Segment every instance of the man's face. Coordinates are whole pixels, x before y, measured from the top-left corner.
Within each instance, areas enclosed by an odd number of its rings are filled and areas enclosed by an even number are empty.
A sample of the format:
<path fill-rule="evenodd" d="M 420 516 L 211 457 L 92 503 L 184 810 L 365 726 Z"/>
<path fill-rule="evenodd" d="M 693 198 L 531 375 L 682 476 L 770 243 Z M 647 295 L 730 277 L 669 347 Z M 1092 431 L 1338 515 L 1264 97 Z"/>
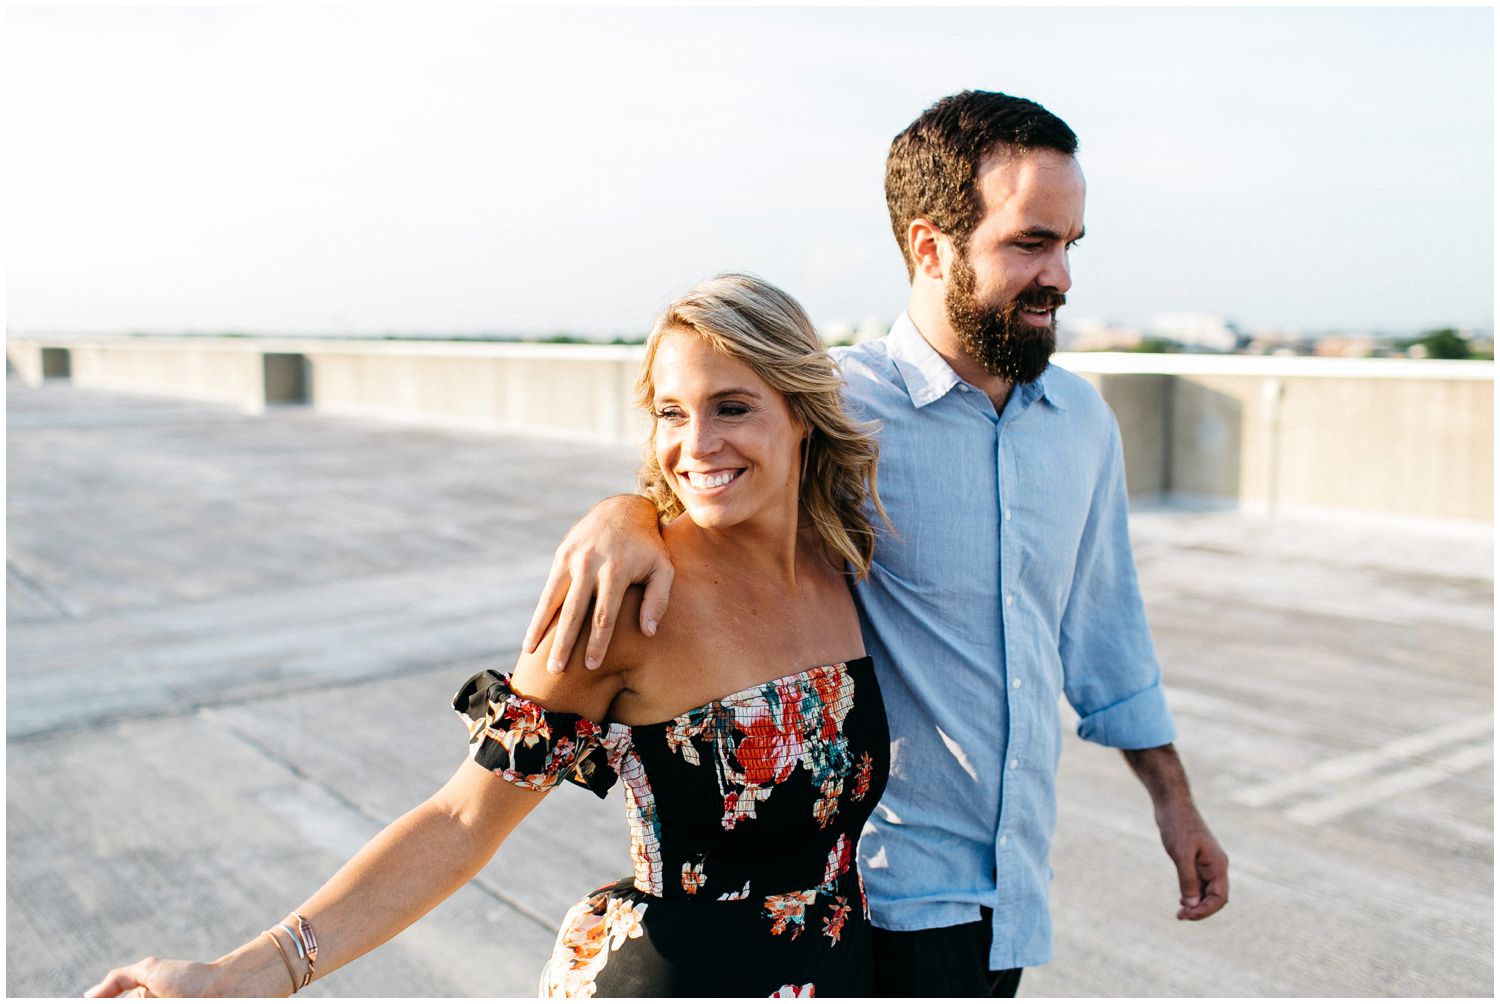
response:
<path fill-rule="evenodd" d="M 975 179 L 985 213 L 965 248 L 956 246 L 945 295 L 948 318 L 963 351 L 992 374 L 1018 384 L 1033 382 L 1044 370 L 1056 345 L 1055 309 L 1063 304 L 1071 282 L 1067 250 L 1083 236 L 1084 180 L 1075 158 L 1049 149 L 1019 155 L 1003 149 L 985 159 Z"/>

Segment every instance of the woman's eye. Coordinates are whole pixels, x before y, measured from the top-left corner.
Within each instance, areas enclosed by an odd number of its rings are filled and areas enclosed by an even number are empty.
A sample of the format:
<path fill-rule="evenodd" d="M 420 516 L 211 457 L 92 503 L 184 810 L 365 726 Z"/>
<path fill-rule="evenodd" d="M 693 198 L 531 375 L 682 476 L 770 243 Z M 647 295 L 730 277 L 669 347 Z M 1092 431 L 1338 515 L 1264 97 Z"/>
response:
<path fill-rule="evenodd" d="M 659 409 L 655 413 L 655 418 L 661 421 L 668 422 L 673 422 L 680 421 L 683 417 L 683 413 L 678 409 L 670 407 Z"/>
<path fill-rule="evenodd" d="M 720 406 L 719 411 L 721 415 L 732 417 L 741 416 L 746 414 L 750 411 L 747 406 L 736 403 L 725 403 Z"/>

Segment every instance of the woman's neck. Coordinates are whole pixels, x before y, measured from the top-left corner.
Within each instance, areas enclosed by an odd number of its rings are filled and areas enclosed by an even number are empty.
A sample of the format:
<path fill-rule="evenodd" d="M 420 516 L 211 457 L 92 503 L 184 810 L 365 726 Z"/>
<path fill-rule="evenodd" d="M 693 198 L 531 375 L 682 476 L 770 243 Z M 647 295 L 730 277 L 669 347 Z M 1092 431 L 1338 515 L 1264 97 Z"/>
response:
<path fill-rule="evenodd" d="M 799 579 L 799 552 L 805 544 L 798 525 L 797 512 L 793 510 L 786 514 L 747 521 L 727 528 L 709 528 L 698 526 L 685 515 L 680 517 L 667 528 L 665 540 L 676 562 L 688 560 L 715 571 L 717 577 L 742 578 L 762 585 L 773 584 L 787 590 L 796 591 Z"/>

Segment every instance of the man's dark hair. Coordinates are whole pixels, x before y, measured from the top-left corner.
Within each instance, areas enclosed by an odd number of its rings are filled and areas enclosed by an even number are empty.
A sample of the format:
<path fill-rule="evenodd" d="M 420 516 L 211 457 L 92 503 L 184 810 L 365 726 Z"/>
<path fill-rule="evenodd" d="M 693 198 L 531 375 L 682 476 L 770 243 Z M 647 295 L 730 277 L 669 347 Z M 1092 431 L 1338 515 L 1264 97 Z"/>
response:
<path fill-rule="evenodd" d="M 893 230 L 912 278 L 915 266 L 907 247 L 907 230 L 912 220 L 921 217 L 932 221 L 962 249 L 982 217 L 983 207 L 974 183 L 979 165 L 998 146 L 1007 146 L 1020 153 L 1047 148 L 1071 156 L 1077 152 L 1077 137 L 1067 124 L 1035 102 L 997 92 L 969 90 L 938 100 L 892 141 L 887 161 L 885 192 Z"/>

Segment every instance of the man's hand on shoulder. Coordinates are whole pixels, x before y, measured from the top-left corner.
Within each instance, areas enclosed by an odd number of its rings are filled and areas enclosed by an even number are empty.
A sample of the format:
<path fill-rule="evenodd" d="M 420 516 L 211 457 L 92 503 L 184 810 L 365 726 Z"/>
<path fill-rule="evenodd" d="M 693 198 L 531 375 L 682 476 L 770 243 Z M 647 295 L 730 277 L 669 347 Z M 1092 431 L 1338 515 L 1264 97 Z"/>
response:
<path fill-rule="evenodd" d="M 553 672 L 545 664 L 544 653 L 550 649 L 557 625 L 555 620 L 543 635 L 536 652 L 520 654 L 510 682 L 514 692 L 535 702 L 546 710 L 577 713 L 597 723 L 605 722 L 616 699 L 625 687 L 627 670 L 640 665 L 647 641 L 635 628 L 643 593 L 639 586 L 627 585 L 619 613 L 620 618 L 613 642 L 601 665 L 583 673 L 585 645 L 576 644 L 563 673 Z M 590 608 L 585 610 L 582 639 L 591 634 Z"/>
<path fill-rule="evenodd" d="M 1227 904 L 1229 891 L 1228 858 L 1202 818 L 1192 798 L 1185 772 L 1172 744 L 1150 749 L 1122 751 L 1127 761 L 1150 794 L 1163 845 L 1177 871 L 1181 895 L 1177 920 L 1201 920 L 1213 915 Z"/>
<path fill-rule="evenodd" d="M 633 582 L 645 585 L 639 616 L 641 634 L 652 637 L 667 608 L 674 571 L 661 536 L 655 505 L 639 495 L 613 496 L 597 504 L 572 528 L 556 550 L 552 566 L 523 643 L 523 653 L 534 653 L 555 617 L 557 622 L 546 664 L 547 671 L 560 674 L 567 667 L 576 641 L 593 609 L 584 662 L 588 669 L 599 668 L 612 638 L 625 592 Z"/>

